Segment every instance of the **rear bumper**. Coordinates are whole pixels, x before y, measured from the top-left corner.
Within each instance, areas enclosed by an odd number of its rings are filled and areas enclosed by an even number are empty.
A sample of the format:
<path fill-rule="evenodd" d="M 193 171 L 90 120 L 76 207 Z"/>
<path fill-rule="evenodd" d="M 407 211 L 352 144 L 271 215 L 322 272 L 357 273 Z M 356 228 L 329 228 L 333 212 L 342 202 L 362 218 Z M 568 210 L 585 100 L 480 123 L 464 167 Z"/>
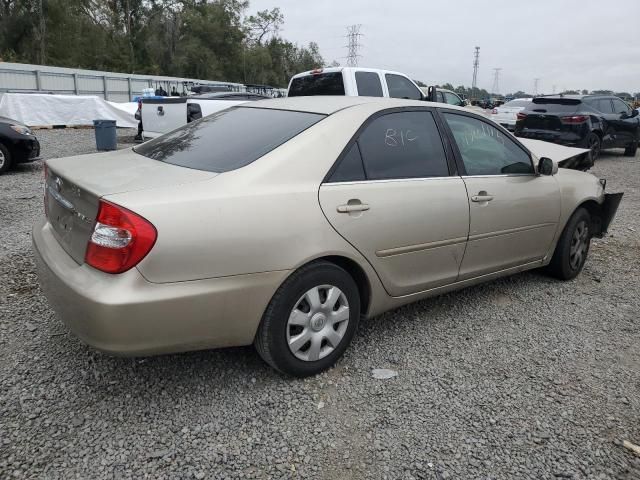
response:
<path fill-rule="evenodd" d="M 43 292 L 60 318 L 82 341 L 99 350 L 116 355 L 148 355 L 211 348 L 246 345 L 252 343 L 264 310 L 275 292 L 288 273 L 284 271 L 252 274 L 185 282 L 158 284 L 148 282 L 135 268 L 119 275 L 109 275 L 85 265 L 79 265 L 62 249 L 53 235 L 51 225 L 44 220 L 34 227 L 32 238 L 38 274 Z"/>

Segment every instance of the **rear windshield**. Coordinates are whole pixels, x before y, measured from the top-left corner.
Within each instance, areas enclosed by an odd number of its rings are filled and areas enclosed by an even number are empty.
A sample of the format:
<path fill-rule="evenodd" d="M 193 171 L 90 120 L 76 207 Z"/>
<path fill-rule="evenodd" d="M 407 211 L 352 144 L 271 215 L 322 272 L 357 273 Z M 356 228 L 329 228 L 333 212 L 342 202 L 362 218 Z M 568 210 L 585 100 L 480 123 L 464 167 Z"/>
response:
<path fill-rule="evenodd" d="M 135 152 L 150 158 L 178 166 L 219 173 L 238 169 L 251 163 L 286 142 L 325 117 L 325 115 L 303 112 L 256 108 L 234 107 L 206 117 L 134 148 Z"/>
<path fill-rule="evenodd" d="M 514 100 L 506 103 L 502 106 L 509 107 L 526 107 L 530 105 L 532 101 L 518 100 Z"/>
<path fill-rule="evenodd" d="M 341 96 L 345 95 L 343 78 L 341 72 L 330 72 L 328 73 L 307 75 L 293 79 L 290 86 L 288 94 L 289 97 L 304 96 L 329 95 L 334 95 Z"/>
<path fill-rule="evenodd" d="M 548 112 L 571 113 L 576 111 L 582 100 L 567 98 L 539 97 L 534 99 L 527 108 L 528 111 L 538 112 L 543 113 Z"/>

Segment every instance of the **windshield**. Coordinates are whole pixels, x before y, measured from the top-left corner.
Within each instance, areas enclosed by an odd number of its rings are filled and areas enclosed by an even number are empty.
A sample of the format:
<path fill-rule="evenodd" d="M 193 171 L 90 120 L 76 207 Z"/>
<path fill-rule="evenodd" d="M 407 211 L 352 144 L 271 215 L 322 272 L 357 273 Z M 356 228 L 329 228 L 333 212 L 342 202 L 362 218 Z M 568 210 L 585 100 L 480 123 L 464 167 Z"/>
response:
<path fill-rule="evenodd" d="M 293 79 L 290 86 L 288 94 L 289 97 L 323 95 L 337 95 L 341 96 L 345 94 L 343 78 L 341 72 L 327 72 L 329 73 L 307 75 Z"/>
<path fill-rule="evenodd" d="M 206 117 L 134 148 L 135 152 L 150 158 L 171 164 L 195 169 L 220 173 L 237 169 L 249 164 L 286 142 L 325 117 L 321 114 L 271 109 L 234 107 Z"/>

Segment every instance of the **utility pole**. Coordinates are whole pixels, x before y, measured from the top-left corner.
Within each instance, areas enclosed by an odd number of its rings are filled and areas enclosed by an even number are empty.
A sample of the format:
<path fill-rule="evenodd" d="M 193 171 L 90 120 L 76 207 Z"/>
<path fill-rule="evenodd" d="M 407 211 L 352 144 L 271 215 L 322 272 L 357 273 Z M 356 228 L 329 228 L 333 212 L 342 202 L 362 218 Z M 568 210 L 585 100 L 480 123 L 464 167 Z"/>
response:
<path fill-rule="evenodd" d="M 537 96 L 539 92 L 538 91 L 539 84 L 540 78 L 535 78 L 534 81 L 534 96 Z"/>
<path fill-rule="evenodd" d="M 501 68 L 494 68 L 494 80 L 492 89 L 492 93 L 495 95 L 499 95 L 500 93 L 499 79 Z"/>
<path fill-rule="evenodd" d="M 358 67 L 358 60 L 361 55 L 359 55 L 359 50 L 362 45 L 360 44 L 359 40 L 362 35 L 360 32 L 362 25 L 360 24 L 356 24 L 347 27 L 347 36 L 348 43 L 347 47 L 348 51 L 347 60 L 347 66 L 352 67 Z"/>
<path fill-rule="evenodd" d="M 471 93 L 472 97 L 475 96 L 475 93 L 477 89 L 477 79 L 479 67 L 479 63 L 480 47 L 476 46 L 474 54 L 473 73 L 472 88 Z"/>

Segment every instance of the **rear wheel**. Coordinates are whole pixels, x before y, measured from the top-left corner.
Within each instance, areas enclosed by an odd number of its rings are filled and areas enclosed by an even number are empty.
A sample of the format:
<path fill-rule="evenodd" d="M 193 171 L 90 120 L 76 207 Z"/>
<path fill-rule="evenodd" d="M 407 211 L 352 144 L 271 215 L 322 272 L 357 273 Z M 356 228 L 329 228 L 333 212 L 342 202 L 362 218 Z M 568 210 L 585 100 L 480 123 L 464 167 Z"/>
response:
<path fill-rule="evenodd" d="M 638 143 L 636 143 L 631 146 L 626 148 L 625 147 L 624 156 L 633 157 L 635 156 L 638 148 Z"/>
<path fill-rule="evenodd" d="M 592 132 L 587 136 L 587 147 L 591 152 L 592 160 L 595 162 L 600 155 L 601 151 L 601 139 L 596 133 Z"/>
<path fill-rule="evenodd" d="M 4 173 L 10 169 L 12 165 L 11 153 L 9 151 L 4 145 L 0 143 L 0 174 Z"/>
<path fill-rule="evenodd" d="M 586 261 L 589 249 L 592 234 L 591 229 L 591 217 L 587 210 L 579 207 L 569 220 L 559 240 L 551 261 L 547 268 L 549 274 L 561 280 L 570 280 L 576 277 L 582 270 Z"/>
<path fill-rule="evenodd" d="M 278 290 L 272 299 L 265 312 L 254 343 L 259 354 L 269 365 L 284 373 L 300 377 L 317 374 L 333 365 L 342 355 L 351 341 L 356 330 L 360 314 L 360 298 L 356 283 L 346 271 L 334 264 L 327 262 L 315 262 L 301 268 L 289 277 Z"/>

